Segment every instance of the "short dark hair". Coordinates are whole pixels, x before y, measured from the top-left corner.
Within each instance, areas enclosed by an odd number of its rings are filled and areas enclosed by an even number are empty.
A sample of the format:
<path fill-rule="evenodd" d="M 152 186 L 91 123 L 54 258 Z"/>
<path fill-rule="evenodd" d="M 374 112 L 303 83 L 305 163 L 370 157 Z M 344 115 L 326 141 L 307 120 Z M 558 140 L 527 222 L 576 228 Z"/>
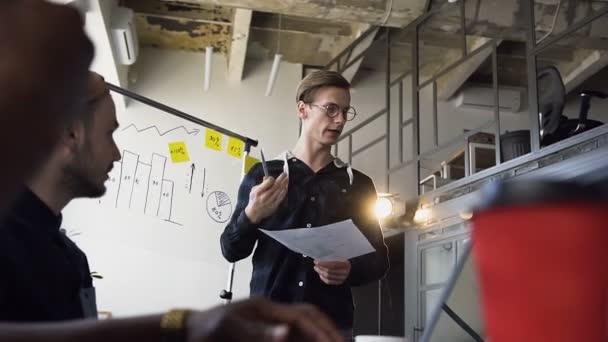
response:
<path fill-rule="evenodd" d="M 311 73 L 304 77 L 298 86 L 296 93 L 296 102 L 302 101 L 306 103 L 312 102 L 317 91 L 323 87 L 334 87 L 341 88 L 346 90 L 350 90 L 350 84 L 339 72 L 324 70 L 319 70 Z"/>

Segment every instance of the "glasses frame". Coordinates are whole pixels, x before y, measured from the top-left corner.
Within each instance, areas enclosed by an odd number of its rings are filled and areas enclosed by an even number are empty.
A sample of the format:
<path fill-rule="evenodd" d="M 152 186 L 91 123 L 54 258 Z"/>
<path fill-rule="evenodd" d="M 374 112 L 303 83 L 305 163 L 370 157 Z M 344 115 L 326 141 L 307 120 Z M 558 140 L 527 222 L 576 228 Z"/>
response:
<path fill-rule="evenodd" d="M 331 104 L 323 105 L 316 104 L 311 102 L 312 103 L 305 103 L 310 106 L 319 107 L 317 108 L 323 109 L 325 113 L 328 117 L 333 118 L 335 117 L 341 112 L 346 121 L 352 121 L 357 115 L 356 109 L 355 108 L 351 106 L 344 108 L 342 108 L 336 104 L 332 103 Z M 332 115 L 330 113 L 328 108 L 327 107 L 331 105 L 334 105 L 340 109 L 341 110 L 337 111 Z M 350 118 L 349 115 L 353 115 Z"/>

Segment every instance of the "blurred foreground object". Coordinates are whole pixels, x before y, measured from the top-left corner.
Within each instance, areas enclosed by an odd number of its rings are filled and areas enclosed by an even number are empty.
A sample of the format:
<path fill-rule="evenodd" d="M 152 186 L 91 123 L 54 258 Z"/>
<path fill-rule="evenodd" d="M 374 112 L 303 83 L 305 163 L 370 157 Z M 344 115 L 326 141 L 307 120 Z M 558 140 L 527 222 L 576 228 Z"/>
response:
<path fill-rule="evenodd" d="M 488 184 L 483 190 L 485 207 L 475 213 L 473 220 L 473 251 L 479 274 L 482 308 L 487 337 L 493 342 L 532 341 L 570 342 L 575 341 L 608 341 L 608 207 L 604 187 L 598 184 L 586 185 L 570 182 L 530 180 Z"/>

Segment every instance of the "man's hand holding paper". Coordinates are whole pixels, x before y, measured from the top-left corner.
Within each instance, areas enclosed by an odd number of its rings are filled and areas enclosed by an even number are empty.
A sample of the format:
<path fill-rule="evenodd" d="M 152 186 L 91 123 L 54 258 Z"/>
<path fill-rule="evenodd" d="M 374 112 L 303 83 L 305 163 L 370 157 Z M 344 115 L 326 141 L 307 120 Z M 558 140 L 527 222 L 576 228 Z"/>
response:
<path fill-rule="evenodd" d="M 264 233 L 278 241 L 288 248 L 293 251 L 310 257 L 320 262 L 331 261 L 342 261 L 350 259 L 376 251 L 369 242 L 353 222 L 351 219 L 315 228 L 301 228 L 282 230 L 271 230 L 259 229 Z M 336 268 L 331 264 L 323 264 L 323 267 Z"/>

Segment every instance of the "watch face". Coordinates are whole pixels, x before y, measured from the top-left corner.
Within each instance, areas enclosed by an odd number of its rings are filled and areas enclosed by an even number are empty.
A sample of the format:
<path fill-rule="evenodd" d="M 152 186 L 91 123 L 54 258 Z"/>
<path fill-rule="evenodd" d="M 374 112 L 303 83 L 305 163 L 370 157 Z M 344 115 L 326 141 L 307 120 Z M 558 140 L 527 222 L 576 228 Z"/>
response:
<path fill-rule="evenodd" d="M 171 310 L 162 317 L 161 322 L 161 327 L 163 339 L 163 342 L 184 342 L 185 332 L 186 319 L 189 313 L 189 310 Z"/>

